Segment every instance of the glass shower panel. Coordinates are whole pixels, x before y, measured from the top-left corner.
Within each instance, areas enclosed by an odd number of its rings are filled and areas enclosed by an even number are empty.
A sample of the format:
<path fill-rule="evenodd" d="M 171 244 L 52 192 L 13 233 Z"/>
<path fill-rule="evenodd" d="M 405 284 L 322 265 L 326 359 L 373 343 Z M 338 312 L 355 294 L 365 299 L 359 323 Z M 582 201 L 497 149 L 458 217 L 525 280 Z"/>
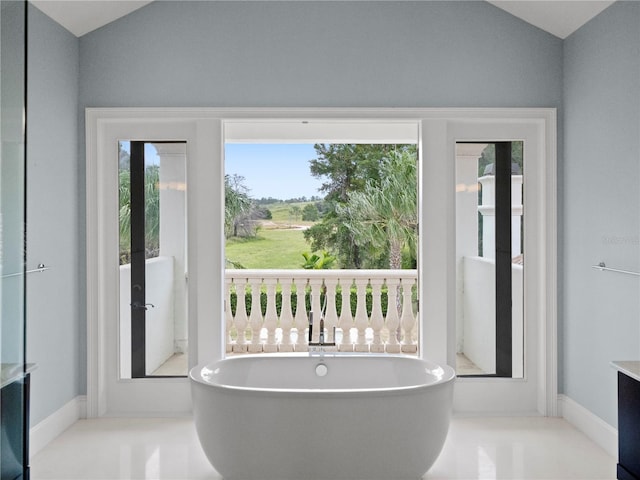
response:
<path fill-rule="evenodd" d="M 1 299 L 2 307 L 2 363 L 23 365 L 25 359 L 24 344 L 24 280 L 25 190 L 25 144 L 24 140 L 25 104 L 25 73 L 24 55 L 25 49 L 24 26 L 24 5 L 20 2 L 1 2 L 2 12 L 0 54 L 1 61 L 0 134 L 1 141 L 0 164 L 0 263 L 2 278 Z"/>
<path fill-rule="evenodd" d="M 25 355 L 25 173 L 25 102 L 26 93 L 25 72 L 26 50 L 26 2 L 3 2 L 0 5 L 0 275 L 2 282 L 0 289 L 0 351 L 2 380 L 0 398 L 1 431 L 0 440 L 0 478 L 28 478 L 28 390 L 29 380 Z"/>

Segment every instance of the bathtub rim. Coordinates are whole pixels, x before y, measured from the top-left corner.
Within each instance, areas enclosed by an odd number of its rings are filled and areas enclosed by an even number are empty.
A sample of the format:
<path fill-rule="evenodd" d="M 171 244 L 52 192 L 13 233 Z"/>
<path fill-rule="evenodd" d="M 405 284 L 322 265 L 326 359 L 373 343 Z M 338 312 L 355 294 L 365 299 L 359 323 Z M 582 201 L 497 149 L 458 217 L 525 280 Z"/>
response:
<path fill-rule="evenodd" d="M 427 359 L 399 354 L 379 354 L 352 352 L 327 352 L 320 354 L 304 352 L 288 352 L 273 354 L 245 354 L 202 363 L 191 368 L 188 376 L 190 381 L 221 392 L 240 392 L 260 395 L 310 397 L 316 398 L 333 397 L 352 397 L 360 395 L 367 396 L 383 396 L 404 395 L 412 393 L 419 393 L 424 390 L 442 387 L 455 382 L 457 377 L 454 369 L 448 365 L 441 365 Z M 215 383 L 209 381 L 203 378 L 201 373 L 203 368 L 227 361 L 241 361 L 247 359 L 260 360 L 266 357 L 275 358 L 311 358 L 321 363 L 324 358 L 347 357 L 370 358 L 398 358 L 411 361 L 418 361 L 433 367 L 443 368 L 443 375 L 438 378 L 434 375 L 435 381 L 428 383 L 391 387 L 355 388 L 351 389 L 341 388 L 276 388 L 252 387 Z"/>

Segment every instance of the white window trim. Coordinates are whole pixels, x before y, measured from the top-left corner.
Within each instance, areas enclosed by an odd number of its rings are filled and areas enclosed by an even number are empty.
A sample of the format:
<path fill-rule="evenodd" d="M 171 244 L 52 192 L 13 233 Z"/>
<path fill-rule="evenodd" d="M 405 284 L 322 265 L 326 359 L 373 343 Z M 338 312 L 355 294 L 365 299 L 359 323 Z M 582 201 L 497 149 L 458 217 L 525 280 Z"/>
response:
<path fill-rule="evenodd" d="M 207 203 L 213 207 L 199 216 L 196 209 L 189 209 L 189 282 L 190 339 L 190 365 L 223 357 L 224 351 L 223 320 L 217 325 L 197 319 L 223 317 L 223 256 L 224 242 L 222 233 L 223 189 L 198 188 L 198 179 L 223 177 L 221 146 L 225 122 L 290 121 L 297 122 L 317 120 L 339 121 L 416 123 L 420 130 L 421 176 L 451 183 L 451 198 L 447 198 L 447 209 L 453 209 L 453 168 L 442 161 L 429 161 L 433 158 L 449 158 L 451 152 L 447 145 L 448 132 L 454 124 L 496 122 L 536 124 L 541 131 L 544 162 L 539 167 L 544 180 L 544 193 L 538 200 L 538 207 L 544 217 L 539 235 L 543 242 L 541 249 L 543 264 L 541 268 L 538 328 L 538 410 L 541 415 L 557 416 L 557 245 L 556 110 L 547 108 L 481 109 L 379 108 L 88 108 L 86 112 L 86 131 L 87 327 L 87 416 L 94 417 L 108 413 L 107 371 L 104 333 L 107 322 L 114 313 L 106 295 L 109 290 L 109 265 L 105 260 L 111 247 L 106 233 L 106 185 L 101 182 L 105 160 L 100 153 L 107 129 L 117 126 L 147 125 L 180 127 L 189 136 L 188 199 L 189 204 Z M 450 245 L 443 244 L 442 238 L 430 238 L 427 229 L 421 235 L 421 246 L 428 242 L 432 252 L 445 251 L 447 255 L 429 256 L 428 251 L 421 252 L 421 346 L 434 361 L 450 363 L 455 346 L 454 290 L 447 293 L 444 300 L 435 310 L 428 305 L 429 289 L 442 280 L 424 272 L 425 264 L 444 274 L 444 285 L 451 286 L 455 278 L 447 273 L 452 256 Z M 454 230 L 453 210 L 431 220 L 422 208 L 421 227 L 429 221 L 430 229 L 443 228 L 448 232 Z M 213 241 L 213 258 L 198 257 L 197 245 L 204 241 Z M 423 185 L 420 191 L 420 205 L 431 202 L 433 194 Z"/>

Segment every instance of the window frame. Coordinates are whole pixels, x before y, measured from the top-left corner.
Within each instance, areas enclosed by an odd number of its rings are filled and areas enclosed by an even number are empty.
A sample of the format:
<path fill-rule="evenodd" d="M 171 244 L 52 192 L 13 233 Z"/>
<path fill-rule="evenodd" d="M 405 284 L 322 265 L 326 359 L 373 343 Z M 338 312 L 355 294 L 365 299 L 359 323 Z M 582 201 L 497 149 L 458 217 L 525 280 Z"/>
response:
<path fill-rule="evenodd" d="M 454 213 L 454 172 L 455 144 L 457 140 L 480 141 L 484 138 L 462 138 L 455 135 L 458 128 L 472 126 L 478 129 L 496 124 L 523 125 L 535 130 L 541 161 L 534 167 L 540 190 L 526 203 L 536 202 L 536 220 L 540 226 L 536 239 L 540 243 L 540 268 L 535 278 L 536 304 L 534 321 L 538 327 L 536 389 L 538 412 L 544 415 L 557 415 L 557 338 L 556 259 L 557 255 L 556 126 L 556 110 L 547 108 L 484 109 L 372 108 L 90 108 L 86 110 L 87 186 L 86 192 L 87 278 L 87 411 L 89 418 L 124 410 L 127 406 L 111 407 L 107 385 L 111 371 L 108 364 L 112 354 L 107 345 L 104 330 L 109 320 L 116 316 L 108 295 L 114 275 L 105 255 L 115 248 L 105 223 L 108 218 L 107 191 L 114 182 L 104 170 L 108 151 L 107 138 L 120 132 L 121 138 L 132 138 L 131 130 L 147 130 L 143 138 L 186 141 L 189 149 L 187 180 L 190 186 L 187 201 L 190 205 L 207 204 L 215 206 L 204 213 L 189 207 L 189 283 L 190 338 L 194 340 L 189 353 L 189 366 L 224 357 L 224 322 L 206 322 L 206 318 L 223 318 L 224 235 L 222 231 L 223 188 L 216 192 L 205 181 L 210 178 L 223 178 L 223 144 L 225 123 L 285 121 L 300 122 L 318 120 L 413 123 L 418 125 L 421 187 L 419 193 L 421 241 L 419 256 L 420 305 L 421 309 L 420 337 L 421 352 L 436 362 L 455 364 L 455 279 L 451 269 L 455 250 L 448 242 L 455 238 Z M 184 379 L 144 379 L 148 383 L 185 380 Z M 198 244 L 209 245 L 210 256 L 199 251 Z M 461 379 L 457 391 L 465 390 L 466 379 Z M 441 205 L 440 209 L 421 207 L 425 205 Z M 183 382 L 185 391 L 188 399 L 188 382 Z"/>

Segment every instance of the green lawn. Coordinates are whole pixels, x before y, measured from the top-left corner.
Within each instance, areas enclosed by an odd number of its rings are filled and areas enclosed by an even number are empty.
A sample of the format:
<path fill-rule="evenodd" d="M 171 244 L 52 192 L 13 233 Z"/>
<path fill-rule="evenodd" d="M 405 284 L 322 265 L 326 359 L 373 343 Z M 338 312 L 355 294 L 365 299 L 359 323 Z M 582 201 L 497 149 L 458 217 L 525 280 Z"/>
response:
<path fill-rule="evenodd" d="M 288 225 L 292 224 L 297 225 L 312 225 L 314 222 L 303 222 L 300 215 L 296 218 L 292 218 L 289 212 L 292 206 L 298 206 L 302 210 L 304 206 L 310 203 L 315 203 L 313 202 L 301 202 L 297 203 L 280 203 L 263 205 L 271 211 L 272 215 L 272 221 L 279 225 Z"/>
<path fill-rule="evenodd" d="M 302 268 L 303 261 L 302 252 L 309 251 L 310 247 L 305 240 L 302 230 L 278 229 L 260 229 L 256 238 L 240 239 L 235 238 L 227 240 L 225 256 L 228 260 L 242 264 L 246 269 L 296 269 Z"/>

